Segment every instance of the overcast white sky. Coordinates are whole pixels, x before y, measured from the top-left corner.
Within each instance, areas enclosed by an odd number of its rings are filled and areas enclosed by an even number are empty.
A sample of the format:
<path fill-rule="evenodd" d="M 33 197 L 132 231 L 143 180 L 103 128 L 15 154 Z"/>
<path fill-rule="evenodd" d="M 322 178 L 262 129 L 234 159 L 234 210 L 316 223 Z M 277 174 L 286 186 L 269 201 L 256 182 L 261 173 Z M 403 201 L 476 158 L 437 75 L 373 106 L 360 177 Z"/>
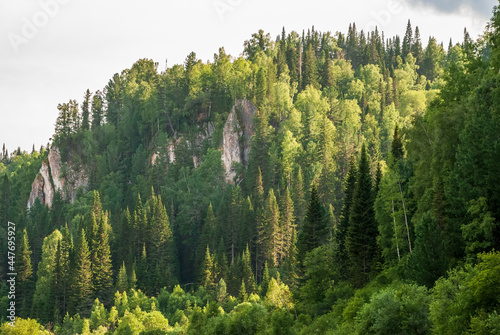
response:
<path fill-rule="evenodd" d="M 294 30 L 300 32 L 314 25 L 316 30 L 347 33 L 348 24 L 355 21 L 359 30 L 376 24 L 389 37 L 397 34 L 404 35 L 407 19 L 411 20 L 413 28 L 418 24 L 424 44 L 431 34 L 447 46 L 450 38 L 461 43 L 465 26 L 474 38 L 482 33 L 498 0 L 370 0 L 327 1 L 311 0 L 306 1 L 288 0 L 116 0 L 42 0 L 34 1 L 0 0 L 0 144 L 5 143 L 9 152 L 18 147 L 30 151 L 33 143 L 37 148 L 46 144 L 53 133 L 58 103 L 74 99 L 81 103 L 85 89 L 102 90 L 113 74 L 128 68 L 139 58 L 150 58 L 161 64 L 159 70 L 163 71 L 167 58 L 169 66 L 183 62 L 188 53 L 193 51 L 204 61 L 211 59 L 221 45 L 234 57 L 242 52 L 243 42 L 260 29 L 271 34 L 274 40 L 284 26 L 287 32 Z"/>

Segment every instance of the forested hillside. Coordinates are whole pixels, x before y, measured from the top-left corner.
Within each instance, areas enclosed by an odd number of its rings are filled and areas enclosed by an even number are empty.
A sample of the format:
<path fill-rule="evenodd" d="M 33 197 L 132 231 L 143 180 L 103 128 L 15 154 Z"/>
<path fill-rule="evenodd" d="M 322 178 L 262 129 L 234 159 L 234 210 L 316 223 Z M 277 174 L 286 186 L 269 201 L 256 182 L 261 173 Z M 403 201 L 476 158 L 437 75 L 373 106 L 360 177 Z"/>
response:
<path fill-rule="evenodd" d="M 112 77 L 104 88 L 82 92 L 82 99 L 60 103 L 52 142 L 32 152 L 3 152 L 0 158 L 1 284 L 0 317 L 2 334 L 225 334 L 500 334 L 500 231 L 500 12 L 497 7 L 483 36 L 474 41 L 465 30 L 463 41 L 444 46 L 433 37 L 422 41 L 418 28 L 408 24 L 404 35 L 387 38 L 381 31 L 362 32 L 352 23 L 347 34 L 316 31 L 283 33 L 275 38 L 260 30 L 245 41 L 242 56 L 233 58 L 221 48 L 211 61 L 204 62 L 191 52 L 183 63 L 160 71 L 161 65 L 144 58 Z M 9 274 L 13 261 L 6 256 L 10 242 L 7 221 L 16 223 L 16 328 L 9 325 Z"/>

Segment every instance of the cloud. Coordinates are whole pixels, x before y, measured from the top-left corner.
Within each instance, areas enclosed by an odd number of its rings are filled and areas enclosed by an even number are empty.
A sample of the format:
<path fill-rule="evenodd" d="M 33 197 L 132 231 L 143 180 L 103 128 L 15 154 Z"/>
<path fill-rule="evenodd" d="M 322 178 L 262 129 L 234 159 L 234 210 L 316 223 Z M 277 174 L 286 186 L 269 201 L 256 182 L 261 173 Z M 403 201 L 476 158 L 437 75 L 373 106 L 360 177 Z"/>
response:
<path fill-rule="evenodd" d="M 499 3 L 495 0 L 409 0 L 410 5 L 422 5 L 433 8 L 441 12 L 446 13 L 455 13 L 460 11 L 464 7 L 468 8 L 480 16 L 490 18 L 492 14 L 493 7 Z"/>

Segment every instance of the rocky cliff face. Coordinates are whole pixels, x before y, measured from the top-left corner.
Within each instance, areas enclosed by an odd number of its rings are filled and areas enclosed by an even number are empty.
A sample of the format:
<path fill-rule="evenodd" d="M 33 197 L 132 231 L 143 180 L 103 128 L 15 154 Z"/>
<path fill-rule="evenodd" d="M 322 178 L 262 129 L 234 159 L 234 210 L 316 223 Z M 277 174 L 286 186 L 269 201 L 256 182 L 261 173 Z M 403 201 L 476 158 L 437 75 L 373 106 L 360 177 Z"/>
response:
<path fill-rule="evenodd" d="M 223 137 L 221 149 L 226 181 L 232 183 L 235 181 L 236 173 L 233 168 L 233 163 L 237 163 L 247 166 L 250 152 L 250 143 L 251 137 L 254 133 L 253 122 L 253 117 L 257 111 L 256 107 L 248 100 L 238 100 L 230 113 L 223 129 Z M 192 150 L 194 146 L 193 152 L 199 152 L 205 140 L 211 139 L 215 129 L 213 123 L 208 122 L 192 142 L 187 140 L 188 145 Z M 167 162 L 171 163 L 175 162 L 175 151 L 182 138 L 171 139 L 167 147 Z M 193 163 L 196 169 L 201 163 L 201 157 L 198 155 L 193 155 Z M 151 165 L 154 165 L 159 160 L 159 153 L 154 153 L 151 157 Z"/>
<path fill-rule="evenodd" d="M 50 149 L 48 157 L 42 164 L 39 173 L 32 184 L 32 188 L 28 202 L 28 209 L 32 207 L 36 199 L 38 198 L 42 204 L 46 205 L 50 208 L 52 204 L 55 192 L 60 190 L 62 198 L 72 202 L 75 200 L 77 191 L 80 187 L 87 188 L 88 184 L 88 176 L 82 171 L 75 171 L 71 165 L 72 164 L 66 164 L 67 169 L 65 174 L 63 174 L 63 165 L 58 148 L 54 147 Z"/>
<path fill-rule="evenodd" d="M 251 147 L 250 143 L 251 137 L 254 132 L 252 119 L 257 110 L 255 106 L 248 100 L 238 100 L 229 115 L 223 130 L 222 158 L 225 171 L 226 181 L 233 183 L 235 181 L 236 173 L 233 168 L 233 163 L 239 163 L 247 166 Z"/>

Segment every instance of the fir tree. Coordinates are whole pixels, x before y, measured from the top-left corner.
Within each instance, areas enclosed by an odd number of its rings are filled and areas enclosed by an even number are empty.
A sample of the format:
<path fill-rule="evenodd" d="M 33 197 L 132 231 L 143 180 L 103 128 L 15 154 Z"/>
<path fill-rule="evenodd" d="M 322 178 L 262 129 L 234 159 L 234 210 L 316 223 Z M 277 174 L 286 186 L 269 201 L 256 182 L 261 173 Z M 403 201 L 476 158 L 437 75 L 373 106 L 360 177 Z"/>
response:
<path fill-rule="evenodd" d="M 321 244 L 325 239 L 325 225 L 324 210 L 319 200 L 316 185 L 313 185 L 310 198 L 308 205 L 304 223 L 298 237 L 298 249 L 299 261 L 302 262 L 307 252 L 312 250 L 321 245 Z"/>
<path fill-rule="evenodd" d="M 97 232 L 96 241 L 91 251 L 92 271 L 93 286 L 96 296 L 106 304 L 110 298 L 111 288 L 113 283 L 112 278 L 113 273 L 111 261 L 111 255 L 110 251 L 108 230 L 107 223 L 107 215 L 104 213 Z"/>
<path fill-rule="evenodd" d="M 213 291 L 215 287 L 214 276 L 213 269 L 214 271 L 214 266 L 210 252 L 209 246 L 207 245 L 206 249 L 205 258 L 202 269 L 201 285 L 209 292 Z"/>
<path fill-rule="evenodd" d="M 72 294 L 72 305 L 77 313 L 81 315 L 87 315 L 87 314 L 92 302 L 92 294 L 93 290 L 91 265 L 90 256 L 87 240 L 84 229 L 82 229 L 78 240 L 78 246 L 75 253 L 75 266 L 71 290 Z"/>
<path fill-rule="evenodd" d="M 125 292 L 128 290 L 129 286 L 127 272 L 125 264 L 123 261 L 122 265 L 119 270 L 116 284 L 116 288 L 121 294 L 121 292 Z"/>
<path fill-rule="evenodd" d="M 53 281 L 57 309 L 60 313 L 60 316 L 64 316 L 67 310 L 67 306 L 69 302 L 70 288 L 70 254 L 72 251 L 72 246 L 71 239 L 68 227 L 66 226 L 62 231 L 63 236 L 58 245 L 55 262 L 54 283 Z"/>
<path fill-rule="evenodd" d="M 391 147 L 391 151 L 394 162 L 395 163 L 399 160 L 404 156 L 403 146 L 399 132 L 399 128 L 397 124 L 396 125 L 394 131 L 393 139 Z"/>
<path fill-rule="evenodd" d="M 102 125 L 103 121 L 103 99 L 102 94 L 100 91 L 96 91 L 93 97 L 92 104 L 92 119 L 91 128 L 93 131 Z"/>
<path fill-rule="evenodd" d="M 223 278 L 221 278 L 216 288 L 216 296 L 217 302 L 221 305 L 223 305 L 225 300 L 227 296 L 227 287 L 225 282 Z"/>
<path fill-rule="evenodd" d="M 260 292 L 261 296 L 265 296 L 266 295 L 269 284 L 270 278 L 269 270 L 267 260 L 264 265 L 264 267 L 262 279 L 260 286 Z"/>
<path fill-rule="evenodd" d="M 260 228 L 264 230 L 262 233 L 263 241 L 262 245 L 264 257 L 269 263 L 270 261 L 272 267 L 277 267 L 282 254 L 283 236 L 283 232 L 280 226 L 280 214 L 278 204 L 272 188 L 269 191 L 268 197 L 266 201 L 264 221 L 266 225 Z"/>
<path fill-rule="evenodd" d="M 197 251 L 196 256 L 196 264 L 199 269 L 203 264 L 203 256 L 206 255 L 205 251 L 207 247 L 211 250 L 216 250 L 216 221 L 215 216 L 213 212 L 212 204 L 210 203 L 204 220 L 200 237 L 198 241 Z"/>
<path fill-rule="evenodd" d="M 29 309 L 31 305 L 31 301 L 33 292 L 33 271 L 31 257 L 32 252 L 31 252 L 29 243 L 28 234 L 26 228 L 23 231 L 23 237 L 21 243 L 21 247 L 19 251 L 20 260 L 16 263 L 18 263 L 17 275 L 18 287 L 17 293 L 20 298 L 18 304 L 21 308 L 19 316 L 24 318 L 28 317 Z"/>
<path fill-rule="evenodd" d="M 402 48 L 402 56 L 403 60 L 406 60 L 407 55 L 411 52 L 412 48 L 413 37 L 413 33 L 410 20 L 408 20 L 406 31 L 403 41 Z"/>
<path fill-rule="evenodd" d="M 360 287 L 367 283 L 369 273 L 373 270 L 374 266 L 373 261 L 377 254 L 377 246 L 376 242 L 378 231 L 373 207 L 372 180 L 370 173 L 370 168 L 365 146 L 363 144 L 358 170 L 355 189 L 353 195 L 349 218 L 349 224 L 346 239 L 346 250 L 350 260 L 352 281 L 355 286 Z"/>
<path fill-rule="evenodd" d="M 294 205 L 288 188 L 287 187 L 284 193 L 281 198 L 281 213 L 280 217 L 281 221 L 280 224 L 280 228 L 282 232 L 283 237 L 282 242 L 282 251 L 280 259 L 280 264 L 284 257 L 284 259 L 288 258 L 290 250 L 292 243 L 292 237 L 295 233 L 295 226 Z"/>
<path fill-rule="evenodd" d="M 238 298 L 240 302 L 246 302 L 248 300 L 248 296 L 247 291 L 246 289 L 244 280 L 242 280 L 241 285 L 239 292 Z"/>
<path fill-rule="evenodd" d="M 304 183 L 303 179 L 302 168 L 299 166 L 295 177 L 292 184 L 292 197 L 294 205 L 294 212 L 297 224 L 297 229 L 300 230 L 304 219 L 305 213 L 306 203 L 304 191 Z"/>
<path fill-rule="evenodd" d="M 92 94 L 88 88 L 84 94 L 84 98 L 81 109 L 82 109 L 82 124 L 81 126 L 82 130 L 88 130 L 90 126 L 90 118 L 89 120 L 90 114 L 90 99 Z"/>
<path fill-rule="evenodd" d="M 311 44 L 309 44 L 307 50 L 305 54 L 304 65 L 304 71 L 302 85 L 303 90 L 310 85 L 316 88 L 320 87 L 319 86 L 318 79 L 318 70 L 317 59 L 314 51 Z"/>
<path fill-rule="evenodd" d="M 252 270 L 251 263 L 251 257 L 249 249 L 247 244 L 247 246 L 245 250 L 242 254 L 242 256 L 240 260 L 240 274 L 242 279 L 245 283 L 246 287 L 248 293 L 252 293 L 255 292 L 256 288 L 255 278 Z"/>

